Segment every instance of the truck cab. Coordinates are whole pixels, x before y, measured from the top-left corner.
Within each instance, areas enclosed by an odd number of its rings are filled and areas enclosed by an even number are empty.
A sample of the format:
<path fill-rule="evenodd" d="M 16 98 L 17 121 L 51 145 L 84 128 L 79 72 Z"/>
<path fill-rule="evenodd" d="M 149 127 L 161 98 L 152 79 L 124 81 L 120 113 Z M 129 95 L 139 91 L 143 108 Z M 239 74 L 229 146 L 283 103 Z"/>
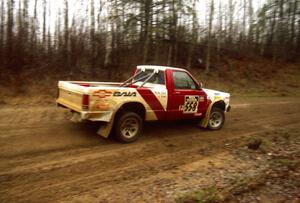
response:
<path fill-rule="evenodd" d="M 141 71 L 143 74 L 141 75 L 150 74 L 154 72 L 156 73 L 141 87 L 141 85 L 146 79 L 136 82 L 134 87 L 138 89 L 138 91 L 142 93 L 141 95 L 147 95 L 147 91 L 152 88 L 155 89 L 154 94 L 156 97 L 150 98 L 144 97 L 144 99 L 150 103 L 153 107 L 152 109 L 162 115 L 159 115 L 160 119 L 164 120 L 168 120 L 189 119 L 197 117 L 201 117 L 205 111 L 207 107 L 207 95 L 202 88 L 200 83 L 187 71 L 183 69 L 167 67 L 155 66 L 138 66 L 136 72 L 137 73 Z M 167 100 L 162 103 L 162 107 L 159 105 L 154 105 L 157 97 L 160 100 Z M 137 81 L 140 77 L 137 77 Z M 160 103 L 158 100 L 157 103 Z"/>

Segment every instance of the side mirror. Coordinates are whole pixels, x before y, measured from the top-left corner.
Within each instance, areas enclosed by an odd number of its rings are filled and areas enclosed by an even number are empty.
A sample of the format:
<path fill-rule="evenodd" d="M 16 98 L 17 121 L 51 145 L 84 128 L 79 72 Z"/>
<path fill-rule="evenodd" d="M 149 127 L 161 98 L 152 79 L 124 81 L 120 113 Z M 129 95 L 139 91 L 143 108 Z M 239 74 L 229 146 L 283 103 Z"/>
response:
<path fill-rule="evenodd" d="M 203 87 L 203 83 L 201 81 L 198 86 L 198 88 L 200 91 Z"/>

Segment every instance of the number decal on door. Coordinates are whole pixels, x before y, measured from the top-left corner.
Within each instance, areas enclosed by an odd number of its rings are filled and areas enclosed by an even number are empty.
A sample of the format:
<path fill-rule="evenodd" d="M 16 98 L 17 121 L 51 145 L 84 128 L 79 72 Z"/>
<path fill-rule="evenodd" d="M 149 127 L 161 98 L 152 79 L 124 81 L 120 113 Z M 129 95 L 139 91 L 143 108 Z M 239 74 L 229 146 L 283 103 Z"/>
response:
<path fill-rule="evenodd" d="M 198 111 L 199 96 L 185 96 L 185 100 L 184 105 L 182 105 L 180 109 L 184 112 L 182 113 L 197 113 Z"/>

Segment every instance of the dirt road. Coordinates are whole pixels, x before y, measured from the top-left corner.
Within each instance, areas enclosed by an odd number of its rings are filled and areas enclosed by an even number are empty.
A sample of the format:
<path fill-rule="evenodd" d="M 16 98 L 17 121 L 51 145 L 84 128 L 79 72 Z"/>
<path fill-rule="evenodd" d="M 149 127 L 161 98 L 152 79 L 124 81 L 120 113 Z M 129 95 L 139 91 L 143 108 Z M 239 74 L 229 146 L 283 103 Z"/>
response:
<path fill-rule="evenodd" d="M 300 98 L 286 98 L 244 98 L 232 99 L 232 111 L 227 114 L 226 124 L 222 130 L 213 132 L 198 128 L 187 122 L 173 124 L 167 123 L 150 123 L 145 126 L 144 133 L 140 140 L 131 144 L 120 144 L 112 140 L 103 139 L 96 134 L 98 126 L 92 123 L 80 124 L 74 124 L 65 119 L 65 110 L 50 106 L 0 106 L 0 202 L 173 202 L 179 195 L 212 185 L 219 187 L 225 186 L 230 178 L 235 174 L 244 174 L 251 176 L 265 170 L 264 158 L 267 154 L 257 155 L 254 163 L 250 155 L 242 159 L 231 153 L 238 148 L 244 149 L 243 141 L 249 137 L 258 136 L 266 137 L 279 132 L 290 133 L 299 137 L 300 119 Z"/>

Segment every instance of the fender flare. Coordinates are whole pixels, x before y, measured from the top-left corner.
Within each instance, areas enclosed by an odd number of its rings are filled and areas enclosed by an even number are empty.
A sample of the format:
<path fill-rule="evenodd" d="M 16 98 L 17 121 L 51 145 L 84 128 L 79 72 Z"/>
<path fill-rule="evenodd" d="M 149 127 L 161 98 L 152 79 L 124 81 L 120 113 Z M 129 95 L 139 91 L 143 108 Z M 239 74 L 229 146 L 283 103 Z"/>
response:
<path fill-rule="evenodd" d="M 115 122 L 115 118 L 118 111 L 125 105 L 131 103 L 141 103 L 139 104 L 144 105 L 140 102 L 134 101 L 127 101 L 129 102 L 120 103 L 114 111 L 112 115 L 111 116 L 110 121 L 105 123 L 102 125 L 100 127 L 97 132 L 97 134 L 98 134 L 103 137 L 105 138 L 109 138 L 107 137 L 109 136 L 111 132 Z"/>
<path fill-rule="evenodd" d="M 210 116 L 211 111 L 215 103 L 216 105 L 216 103 L 221 101 L 225 102 L 221 99 L 216 99 L 218 100 L 214 100 L 208 107 L 205 115 L 201 120 L 199 125 L 204 128 L 206 128 L 208 124 Z"/>

